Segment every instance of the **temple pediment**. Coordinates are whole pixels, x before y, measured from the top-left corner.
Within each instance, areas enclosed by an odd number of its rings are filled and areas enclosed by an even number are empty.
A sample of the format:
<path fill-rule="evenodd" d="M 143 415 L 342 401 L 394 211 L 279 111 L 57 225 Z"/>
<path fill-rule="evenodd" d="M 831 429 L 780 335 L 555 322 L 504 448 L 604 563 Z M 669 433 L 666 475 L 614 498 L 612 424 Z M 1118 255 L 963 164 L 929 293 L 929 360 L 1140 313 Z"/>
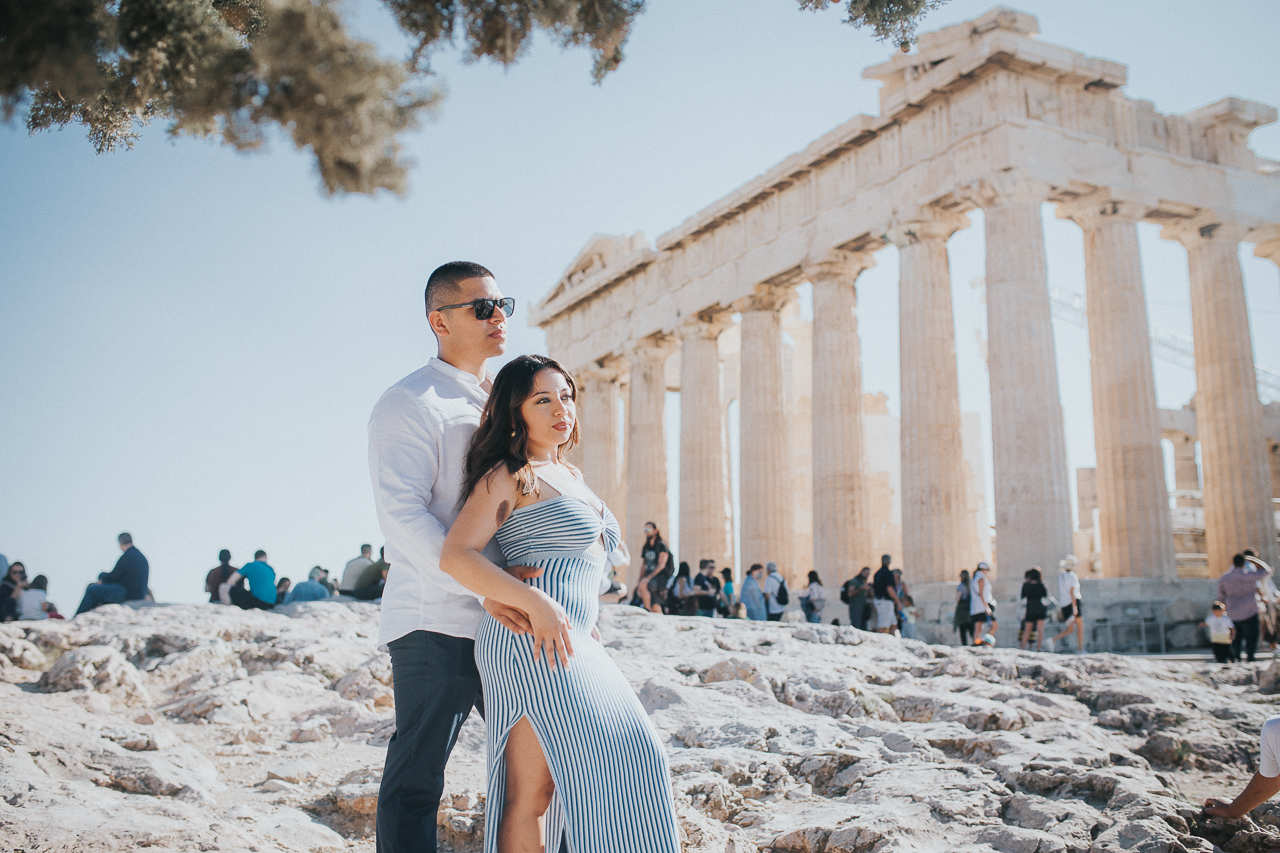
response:
<path fill-rule="evenodd" d="M 640 230 L 629 236 L 594 234 L 575 257 L 550 293 L 538 303 L 534 310 L 534 322 L 549 318 L 629 272 L 652 261 L 656 255 Z"/>

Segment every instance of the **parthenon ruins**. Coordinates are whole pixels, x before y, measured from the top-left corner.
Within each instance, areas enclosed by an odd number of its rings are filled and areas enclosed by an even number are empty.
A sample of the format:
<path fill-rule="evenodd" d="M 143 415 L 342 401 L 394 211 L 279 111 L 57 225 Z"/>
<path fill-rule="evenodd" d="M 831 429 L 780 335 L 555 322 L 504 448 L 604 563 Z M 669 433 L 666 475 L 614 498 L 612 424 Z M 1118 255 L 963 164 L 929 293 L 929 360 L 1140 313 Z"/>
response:
<path fill-rule="evenodd" d="M 680 390 L 680 552 L 685 559 L 710 557 L 737 567 L 775 559 L 796 583 L 813 566 L 831 588 L 880 554 L 882 522 L 867 456 L 856 281 L 889 243 L 900 252 L 900 446 L 901 562 L 917 581 L 945 581 L 982 559 L 986 517 L 971 495 L 974 464 L 964 457 L 947 241 L 979 207 L 984 213 L 997 564 L 1018 575 L 1031 565 L 1055 568 L 1075 547 L 1041 211 L 1046 201 L 1083 230 L 1095 437 L 1098 566 L 1105 577 L 1176 580 L 1174 520 L 1179 509 L 1203 506 L 1204 562 L 1216 575 L 1246 546 L 1277 564 L 1274 484 L 1280 477 L 1280 418 L 1260 403 L 1237 244 L 1254 243 L 1256 254 L 1280 264 L 1280 164 L 1257 157 L 1247 144 L 1251 130 L 1277 120 L 1274 107 L 1230 97 L 1178 116 L 1125 96 L 1126 67 L 1038 40 L 1035 18 L 1000 6 L 972 21 L 920 36 L 917 50 L 864 70 L 864 77 L 881 82 L 879 116 L 859 115 L 649 243 L 642 237 L 594 236 L 534 312 L 552 354 L 580 378 L 583 471 L 624 521 L 631 552 L 638 553 L 644 521 L 668 522 L 664 400 L 667 390 Z M 1195 353 L 1195 412 L 1163 413 L 1157 408 L 1137 231 L 1139 221 L 1153 223 L 1188 252 Z M 740 418 L 740 554 L 733 553 L 725 411 L 735 397 Z M 1178 507 L 1171 509 L 1161 445 L 1162 435 L 1200 444 L 1200 471 L 1184 447 L 1178 454 Z M 794 291 L 804 281 L 812 285 L 813 321 L 799 320 Z"/>

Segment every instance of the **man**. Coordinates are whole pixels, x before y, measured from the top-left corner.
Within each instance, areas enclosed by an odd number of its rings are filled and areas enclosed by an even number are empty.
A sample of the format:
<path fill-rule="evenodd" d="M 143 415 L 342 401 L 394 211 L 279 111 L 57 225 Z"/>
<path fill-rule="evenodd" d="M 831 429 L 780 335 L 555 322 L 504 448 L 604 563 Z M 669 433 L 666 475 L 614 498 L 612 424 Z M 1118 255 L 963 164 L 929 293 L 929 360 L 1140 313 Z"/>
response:
<path fill-rule="evenodd" d="M 1249 662 L 1255 662 L 1259 631 L 1259 615 L 1257 600 L 1258 583 L 1267 576 L 1266 572 L 1256 568 L 1252 570 L 1243 553 L 1233 555 L 1232 568 L 1218 580 L 1218 599 L 1225 603 L 1228 616 L 1235 625 L 1235 636 L 1232 642 L 1234 660 L 1240 660 L 1243 654 Z"/>
<path fill-rule="evenodd" d="M 278 593 L 274 569 L 266 561 L 267 555 L 265 551 L 259 550 L 254 553 L 254 561 L 233 572 L 219 588 L 220 601 L 225 605 L 235 605 L 243 609 L 273 609 L 277 601 Z M 247 581 L 248 589 L 240 582 L 241 578 Z"/>
<path fill-rule="evenodd" d="M 866 630 L 866 615 L 867 594 L 871 587 L 871 570 L 868 566 L 862 568 L 858 574 L 843 584 L 840 593 L 841 601 L 848 605 L 850 625 L 860 630 Z"/>
<path fill-rule="evenodd" d="M 222 549 L 218 556 L 220 563 L 207 573 L 205 583 L 205 592 L 210 595 L 209 603 L 221 603 L 219 589 L 222 583 L 226 582 L 232 573 L 237 569 L 230 565 L 231 554 L 228 550 Z"/>
<path fill-rule="evenodd" d="M 877 619 L 875 631 L 879 633 L 893 633 L 897 624 L 897 613 L 901 606 L 896 591 L 895 578 L 890 567 L 891 555 L 887 554 L 881 556 L 881 565 L 874 575 L 872 581 L 873 603 Z"/>
<path fill-rule="evenodd" d="M 767 575 L 763 590 L 766 601 L 767 621 L 780 621 L 789 601 L 789 592 L 783 593 L 786 588 L 785 581 L 774 562 L 767 562 L 766 567 Z"/>
<path fill-rule="evenodd" d="M 146 599 L 148 589 L 149 565 L 144 555 L 134 547 L 130 533 L 123 532 L 118 535 L 118 543 L 123 553 L 111 572 L 99 574 L 99 582 L 88 586 L 75 615 L 79 615 L 103 604 Z"/>
<path fill-rule="evenodd" d="M 745 607 L 747 618 L 754 621 L 767 621 L 767 612 L 765 596 L 761 584 L 764 573 L 764 568 L 762 564 L 756 563 L 751 566 L 744 580 L 740 600 Z"/>
<path fill-rule="evenodd" d="M 699 574 L 693 578 L 693 586 L 697 592 L 696 598 L 698 615 L 709 618 L 714 616 L 716 607 L 719 600 L 720 584 L 719 579 L 715 577 L 715 560 L 705 559 L 700 562 L 700 569 Z"/>
<path fill-rule="evenodd" d="M 338 588 L 341 593 L 349 594 L 354 590 L 364 585 L 361 581 L 366 568 L 373 565 L 371 557 L 372 548 L 370 544 L 362 544 L 360 550 L 360 555 L 347 562 Z"/>
<path fill-rule="evenodd" d="M 307 580 L 300 583 L 291 589 L 286 597 L 285 603 L 328 600 L 331 596 L 330 590 L 322 582 L 328 578 L 328 571 L 319 566 L 315 566 L 310 572 Z"/>
<path fill-rule="evenodd" d="M 970 605 L 971 621 L 974 627 L 974 645 L 994 645 L 998 622 L 996 618 L 996 604 L 992 582 L 989 576 L 990 568 L 986 561 L 978 563 L 970 582 Z"/>
<path fill-rule="evenodd" d="M 389 743 L 377 808 L 377 853 L 435 853 L 436 817 L 444 786 L 444 770 L 458 733 L 473 707 L 482 710 L 479 675 L 474 658 L 474 640 L 484 609 L 516 633 L 527 633 L 528 620 L 520 611 L 482 600 L 440 570 L 439 559 L 445 537 L 457 514 L 467 449 L 493 385 L 485 362 L 504 353 L 508 318 L 514 310 L 514 299 L 504 298 L 491 272 L 478 264 L 456 261 L 437 268 L 428 279 L 424 295 L 427 319 L 438 345 L 438 356 L 387 390 L 375 405 L 368 424 L 370 470 L 377 513 L 391 567 L 382 599 L 379 644 L 391 653 L 397 731 Z M 503 566 L 501 550 L 491 541 L 484 555 Z M 512 569 L 523 578 L 540 572 Z"/>
<path fill-rule="evenodd" d="M 1070 557 L 1060 561 L 1059 588 L 1059 603 L 1064 629 L 1050 641 L 1050 650 L 1054 650 L 1055 644 L 1075 630 L 1077 642 L 1077 654 L 1084 654 L 1084 637 L 1080 580 L 1074 569 L 1076 558 Z"/>

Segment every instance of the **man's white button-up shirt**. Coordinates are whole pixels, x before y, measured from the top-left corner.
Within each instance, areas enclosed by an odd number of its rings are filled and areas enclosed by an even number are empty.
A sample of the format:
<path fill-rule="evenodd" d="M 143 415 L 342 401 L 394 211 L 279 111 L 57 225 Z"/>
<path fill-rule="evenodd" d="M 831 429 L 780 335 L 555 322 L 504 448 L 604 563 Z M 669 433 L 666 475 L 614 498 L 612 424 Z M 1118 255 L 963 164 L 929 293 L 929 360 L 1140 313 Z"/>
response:
<path fill-rule="evenodd" d="M 440 569 L 440 556 L 446 533 L 458 514 L 468 444 L 478 425 L 488 394 L 474 376 L 434 357 L 427 365 L 389 388 L 375 405 L 369 423 L 369 462 L 378 520 L 386 543 L 386 560 L 391 566 L 382 596 L 379 647 L 417 630 L 474 639 L 483 611 L 480 599 Z M 506 565 L 495 540 L 490 542 L 484 554 L 500 566 Z"/>

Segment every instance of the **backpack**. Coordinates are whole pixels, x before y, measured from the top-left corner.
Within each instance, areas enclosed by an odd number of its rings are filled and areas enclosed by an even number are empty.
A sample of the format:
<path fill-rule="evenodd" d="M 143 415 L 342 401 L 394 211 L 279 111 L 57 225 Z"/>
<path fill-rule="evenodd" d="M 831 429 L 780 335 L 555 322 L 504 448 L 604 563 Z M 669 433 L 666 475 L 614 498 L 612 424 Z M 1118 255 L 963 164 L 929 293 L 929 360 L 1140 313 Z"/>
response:
<path fill-rule="evenodd" d="M 789 602 L 789 593 L 785 579 L 780 579 L 780 585 L 775 596 L 776 603 L 785 607 Z"/>
<path fill-rule="evenodd" d="M 841 587 L 839 596 L 842 603 L 849 604 L 851 596 L 850 593 L 853 580 L 851 579 L 845 582 Z"/>

